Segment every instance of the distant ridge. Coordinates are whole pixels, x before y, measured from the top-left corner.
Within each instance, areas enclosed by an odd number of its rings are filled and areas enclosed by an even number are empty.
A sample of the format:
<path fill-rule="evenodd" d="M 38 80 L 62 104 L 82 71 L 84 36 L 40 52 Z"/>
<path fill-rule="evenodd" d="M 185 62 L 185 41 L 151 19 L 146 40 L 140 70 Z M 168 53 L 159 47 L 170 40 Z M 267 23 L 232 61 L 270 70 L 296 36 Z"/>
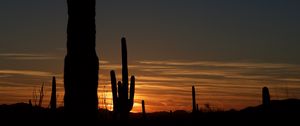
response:
<path fill-rule="evenodd" d="M 278 112 L 285 113 L 283 112 L 292 113 L 299 113 L 300 111 L 300 99 L 285 99 L 283 100 L 271 100 L 270 107 L 267 109 L 263 109 L 263 105 L 259 105 L 254 107 L 248 107 L 244 109 L 241 110 L 241 112 Z"/>

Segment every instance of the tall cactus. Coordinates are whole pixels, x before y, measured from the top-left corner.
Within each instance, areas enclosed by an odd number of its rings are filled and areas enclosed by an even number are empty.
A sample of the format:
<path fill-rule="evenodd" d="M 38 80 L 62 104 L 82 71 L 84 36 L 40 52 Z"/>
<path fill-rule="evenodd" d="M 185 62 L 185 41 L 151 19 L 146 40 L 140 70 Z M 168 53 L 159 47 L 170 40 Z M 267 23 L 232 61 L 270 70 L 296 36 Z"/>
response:
<path fill-rule="evenodd" d="M 98 109 L 98 97 L 97 92 L 98 86 L 98 82 L 99 60 L 96 53 L 95 46 L 96 33 L 95 18 L 95 0 L 67 0 L 68 12 L 67 39 L 67 53 L 65 57 L 64 72 L 64 86 L 65 90 L 64 101 L 64 107 L 66 112 L 69 117 L 80 118 L 87 118 L 91 119 L 97 117 Z"/>
<path fill-rule="evenodd" d="M 197 109 L 196 104 L 196 96 L 194 95 L 196 95 L 195 91 L 195 87 L 193 85 L 192 88 L 192 106 L 193 108 L 192 113 L 196 113 Z"/>
<path fill-rule="evenodd" d="M 56 97 L 56 80 L 55 76 L 53 76 L 52 83 L 52 90 L 50 104 L 50 109 L 53 111 L 57 110 L 56 109 L 56 104 L 57 104 L 56 100 L 57 102 Z"/>
<path fill-rule="evenodd" d="M 270 104 L 270 100 L 269 89 L 267 87 L 263 87 L 262 90 L 262 97 L 263 107 L 265 107 L 265 108 L 269 106 Z"/>
<path fill-rule="evenodd" d="M 127 50 L 126 41 L 125 37 L 122 37 L 121 41 L 122 55 L 122 82 L 120 81 L 119 80 L 117 84 L 115 72 L 113 70 L 110 72 L 111 78 L 111 84 L 113 100 L 113 105 L 114 117 L 116 117 L 119 113 L 120 115 L 121 120 L 127 120 L 129 115 L 129 112 L 132 110 L 134 102 L 135 82 L 135 77 L 133 76 L 131 76 L 130 83 L 130 95 L 128 100 L 128 71 L 127 54 Z"/>

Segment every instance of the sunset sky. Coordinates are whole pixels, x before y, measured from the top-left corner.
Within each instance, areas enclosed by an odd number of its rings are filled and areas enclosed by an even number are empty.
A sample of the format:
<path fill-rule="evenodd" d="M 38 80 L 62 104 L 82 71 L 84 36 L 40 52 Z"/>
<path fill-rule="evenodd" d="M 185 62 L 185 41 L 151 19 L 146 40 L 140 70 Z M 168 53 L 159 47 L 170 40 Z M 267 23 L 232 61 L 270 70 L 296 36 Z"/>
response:
<path fill-rule="evenodd" d="M 106 98 L 107 108 L 111 110 L 110 70 L 116 70 L 118 79 L 120 80 L 121 60 L 121 37 L 124 33 L 127 39 L 129 70 L 129 75 L 136 75 L 136 90 L 134 112 L 140 112 L 140 103 L 143 98 L 146 104 L 146 111 L 151 112 L 157 111 L 182 110 L 192 111 L 191 85 L 196 85 L 197 100 L 201 109 L 206 104 L 222 109 L 240 109 L 250 106 L 255 106 L 261 104 L 261 90 L 262 86 L 268 86 L 271 94 L 271 99 L 300 98 L 300 38 L 300 0 L 156 0 L 96 0 L 96 20 L 97 32 L 96 49 L 100 60 L 99 83 L 99 107 L 104 108 L 103 99 Z M 63 65 L 66 52 L 66 39 L 67 11 L 66 0 L 0 0 L 0 104 L 9 104 L 19 102 L 28 102 L 32 97 L 33 90 L 40 88 L 41 84 L 45 83 L 46 94 L 43 106 L 47 107 L 49 103 L 52 76 L 57 76 L 58 104 L 63 106 Z"/>

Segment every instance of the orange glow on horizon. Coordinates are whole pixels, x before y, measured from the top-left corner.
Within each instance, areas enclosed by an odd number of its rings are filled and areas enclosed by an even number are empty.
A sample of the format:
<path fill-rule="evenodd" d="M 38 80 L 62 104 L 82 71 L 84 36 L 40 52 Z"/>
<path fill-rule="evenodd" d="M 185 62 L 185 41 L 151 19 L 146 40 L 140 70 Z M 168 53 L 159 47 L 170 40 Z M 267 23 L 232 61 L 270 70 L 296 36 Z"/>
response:
<path fill-rule="evenodd" d="M 196 99 L 200 108 L 205 109 L 205 104 L 209 104 L 211 107 L 224 110 L 235 109 L 239 110 L 249 106 L 255 106 L 261 104 L 261 88 L 265 86 L 269 87 L 272 100 L 291 98 L 300 98 L 299 88 L 300 82 L 298 77 L 300 72 L 300 67 L 296 65 L 284 64 L 256 63 L 230 63 L 201 61 L 195 62 L 174 62 L 169 61 L 149 62 L 138 62 L 129 67 L 129 75 L 135 75 L 136 79 L 135 98 L 134 106 L 131 112 L 141 112 L 141 100 L 145 100 L 146 110 L 148 112 L 184 110 L 188 111 L 192 110 L 191 86 L 195 84 L 196 90 Z M 51 90 L 51 74 L 48 72 L 29 70 L 4 70 L 1 74 L 5 74 L 1 77 L 0 84 L 5 85 L 0 87 L 0 94 L 4 97 L 0 97 L 0 104 L 7 104 L 19 102 L 24 102 L 28 103 L 28 99 L 32 99 L 32 91 L 39 88 L 44 80 L 45 84 L 45 94 L 43 106 L 48 108 Z M 115 68 L 117 75 L 117 80 L 121 80 L 120 69 L 117 64 L 109 64 L 109 62 L 101 62 L 106 65 L 103 69 L 100 64 L 98 91 L 99 103 L 99 108 L 106 108 L 111 111 L 113 107 L 109 71 Z M 63 106 L 63 97 L 64 93 L 63 78 L 63 74 L 57 74 L 57 102 L 58 106 Z M 36 75 L 42 72 L 42 76 Z M 288 89 L 289 95 L 285 94 Z M 277 78 L 278 74 L 282 78 Z M 273 71 L 279 71 L 276 73 Z M 267 64 L 268 66 L 263 66 Z"/>

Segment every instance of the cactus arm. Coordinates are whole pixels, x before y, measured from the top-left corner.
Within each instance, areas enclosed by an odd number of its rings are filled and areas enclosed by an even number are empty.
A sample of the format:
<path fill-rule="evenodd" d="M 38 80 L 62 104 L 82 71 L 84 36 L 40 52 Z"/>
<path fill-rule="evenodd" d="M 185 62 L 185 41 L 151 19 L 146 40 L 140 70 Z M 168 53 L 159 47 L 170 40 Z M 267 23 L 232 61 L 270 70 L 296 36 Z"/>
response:
<path fill-rule="evenodd" d="M 133 107 L 134 101 L 135 86 L 135 77 L 133 76 L 131 76 L 130 87 L 130 97 L 128 105 L 129 103 L 128 108 L 128 110 L 131 111 Z"/>
<path fill-rule="evenodd" d="M 112 92 L 113 106 L 113 110 L 116 111 L 117 109 L 117 103 L 118 99 L 117 96 L 118 98 L 117 93 L 117 85 L 115 72 L 113 70 L 110 72 L 111 78 L 111 86 L 112 90 L 111 88 Z"/>
<path fill-rule="evenodd" d="M 122 86 L 122 82 L 120 81 L 118 81 L 118 100 L 119 104 L 117 105 L 120 105 L 121 108 L 121 106 L 120 102 L 121 102 L 123 97 L 122 94 L 123 93 Z"/>

